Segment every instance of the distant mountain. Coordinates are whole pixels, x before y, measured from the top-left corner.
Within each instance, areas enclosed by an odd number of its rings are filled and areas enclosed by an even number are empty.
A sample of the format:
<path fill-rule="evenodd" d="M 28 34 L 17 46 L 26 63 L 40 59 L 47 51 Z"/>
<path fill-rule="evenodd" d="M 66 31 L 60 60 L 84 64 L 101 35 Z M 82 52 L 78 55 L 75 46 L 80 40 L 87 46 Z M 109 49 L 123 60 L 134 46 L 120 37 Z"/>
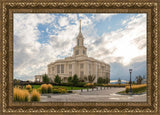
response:
<path fill-rule="evenodd" d="M 118 80 L 110 80 L 110 84 L 117 84 L 118 82 Z M 121 84 L 125 84 L 130 81 L 122 80 L 121 79 Z"/>

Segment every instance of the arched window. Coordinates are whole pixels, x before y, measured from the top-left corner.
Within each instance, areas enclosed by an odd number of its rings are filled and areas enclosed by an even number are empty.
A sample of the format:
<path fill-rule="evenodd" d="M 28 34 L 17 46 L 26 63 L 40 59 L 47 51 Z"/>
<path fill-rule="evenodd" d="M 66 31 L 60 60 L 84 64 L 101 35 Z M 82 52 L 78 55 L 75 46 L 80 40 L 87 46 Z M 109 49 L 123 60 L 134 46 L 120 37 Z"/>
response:
<path fill-rule="evenodd" d="M 76 55 L 80 54 L 79 53 L 79 50 L 76 50 Z"/>

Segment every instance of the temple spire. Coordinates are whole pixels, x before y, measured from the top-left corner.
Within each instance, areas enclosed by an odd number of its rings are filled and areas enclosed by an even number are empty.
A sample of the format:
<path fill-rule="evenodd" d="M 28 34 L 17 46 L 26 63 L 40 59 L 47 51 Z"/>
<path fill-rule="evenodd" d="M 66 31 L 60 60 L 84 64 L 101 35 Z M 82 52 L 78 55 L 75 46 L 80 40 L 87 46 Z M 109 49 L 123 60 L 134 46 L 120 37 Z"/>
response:
<path fill-rule="evenodd" d="M 80 25 L 79 27 L 79 31 L 81 34 L 81 20 L 79 20 Z"/>

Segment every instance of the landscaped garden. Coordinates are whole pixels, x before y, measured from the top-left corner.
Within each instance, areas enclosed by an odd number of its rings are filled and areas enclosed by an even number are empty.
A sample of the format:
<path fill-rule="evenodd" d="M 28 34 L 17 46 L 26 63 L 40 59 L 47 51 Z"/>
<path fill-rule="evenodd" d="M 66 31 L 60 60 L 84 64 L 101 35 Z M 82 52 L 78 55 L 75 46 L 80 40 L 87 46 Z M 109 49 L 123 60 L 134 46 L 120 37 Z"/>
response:
<path fill-rule="evenodd" d="M 141 84 L 139 85 L 131 85 L 132 94 L 141 94 L 146 92 L 147 85 L 145 84 Z M 118 92 L 118 94 L 129 94 L 130 90 L 130 85 L 126 86 L 125 87 L 125 91 Z"/>
<path fill-rule="evenodd" d="M 15 85 L 13 93 L 14 97 L 14 101 L 26 102 L 35 101 L 40 101 L 40 96 L 44 94 L 51 94 L 55 95 L 60 94 L 74 93 L 76 89 L 77 90 L 81 90 L 82 93 L 86 88 L 86 91 L 89 91 L 90 88 L 91 90 L 90 91 L 94 91 L 95 88 L 97 91 L 99 86 L 101 91 L 103 86 L 105 90 L 105 87 L 125 87 L 125 91 L 117 92 L 120 94 L 128 94 L 130 89 L 130 85 L 128 84 L 121 84 L 119 79 L 119 83 L 117 84 L 107 84 L 109 83 L 109 79 L 104 79 L 101 77 L 98 78 L 97 83 L 93 83 L 94 79 L 95 81 L 95 76 L 93 76 L 89 75 L 88 77 L 84 77 L 84 79 L 79 79 L 77 75 L 75 75 L 72 77 L 68 77 L 68 78 L 67 82 L 62 82 L 62 79 L 57 75 L 55 76 L 54 83 L 53 82 L 49 82 L 49 79 L 47 75 L 46 74 L 43 78 L 43 82 L 41 83 L 32 83 L 27 85 L 21 84 Z M 136 85 L 132 85 L 132 94 L 136 94 L 145 92 L 146 90 L 146 84 L 138 84 Z"/>

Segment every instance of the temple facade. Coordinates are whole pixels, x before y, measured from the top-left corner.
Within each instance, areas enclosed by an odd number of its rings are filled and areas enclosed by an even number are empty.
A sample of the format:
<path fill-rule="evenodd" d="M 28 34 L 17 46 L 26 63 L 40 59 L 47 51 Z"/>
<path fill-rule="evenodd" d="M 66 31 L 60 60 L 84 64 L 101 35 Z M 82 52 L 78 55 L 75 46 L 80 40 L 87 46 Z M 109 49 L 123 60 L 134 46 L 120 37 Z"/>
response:
<path fill-rule="evenodd" d="M 84 38 L 81 31 L 81 20 L 80 22 L 79 33 L 76 39 L 77 39 L 77 44 L 73 49 L 73 54 L 71 57 L 67 57 L 64 59 L 57 60 L 54 62 L 50 62 L 52 63 L 48 64 L 48 76 L 53 82 L 55 77 L 58 74 L 61 78 L 64 81 L 62 82 L 67 82 L 67 78 L 70 76 L 72 76 L 76 73 L 79 78 L 79 79 L 83 80 L 85 76 L 92 75 L 93 75 L 96 77 L 94 81 L 95 82 L 97 82 L 98 77 L 106 78 L 106 77 L 110 79 L 110 65 L 101 61 L 95 59 L 87 56 L 87 49 L 84 45 Z"/>

